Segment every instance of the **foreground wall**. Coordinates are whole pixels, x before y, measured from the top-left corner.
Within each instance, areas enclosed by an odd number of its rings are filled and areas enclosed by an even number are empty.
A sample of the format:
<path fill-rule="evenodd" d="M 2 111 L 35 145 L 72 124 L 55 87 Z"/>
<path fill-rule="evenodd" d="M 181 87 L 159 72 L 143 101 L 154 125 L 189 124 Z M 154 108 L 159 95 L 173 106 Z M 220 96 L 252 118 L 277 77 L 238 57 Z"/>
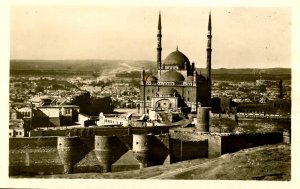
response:
<path fill-rule="evenodd" d="M 48 136 L 24 138 L 10 138 L 9 143 L 9 175 L 30 174 L 50 174 L 98 172 L 120 171 L 141 168 L 149 166 L 167 164 L 189 159 L 213 157 L 217 157 L 223 154 L 235 152 L 242 149 L 258 146 L 283 142 L 283 132 L 263 133 L 247 133 L 239 134 L 209 133 L 180 131 L 161 134 L 151 134 L 156 132 L 158 133 L 164 131 L 159 128 L 152 130 L 150 135 L 148 130 L 141 129 L 135 130 L 122 129 L 118 130 L 104 130 L 80 129 L 68 131 L 63 130 L 54 132 L 60 136 Z M 54 131 L 47 131 L 47 135 L 53 134 Z M 115 135 L 111 133 L 116 133 L 125 135 Z"/>
<path fill-rule="evenodd" d="M 52 174 L 59 174 L 63 172 L 63 166 L 59 157 L 59 155 L 56 147 L 57 143 L 57 137 L 46 137 L 42 138 L 9 138 L 9 174 L 11 175 L 26 174 L 30 175 L 31 174 L 45 174 L 43 173 Z"/>
<path fill-rule="evenodd" d="M 153 127 L 113 127 L 115 128 L 107 127 L 101 127 L 79 128 L 73 128 L 67 129 L 69 128 L 63 126 L 61 130 L 34 130 L 30 132 L 30 136 L 32 137 L 37 136 L 72 136 L 89 137 L 97 135 L 106 136 L 116 135 L 117 136 L 125 135 L 138 134 L 148 134 L 150 133 L 156 135 L 167 133 L 169 133 L 169 127 L 165 126 L 157 126 Z"/>
<path fill-rule="evenodd" d="M 242 149 L 254 147 L 263 145 L 279 143 L 283 142 L 283 133 L 281 132 L 272 132 L 268 133 L 257 133 L 241 134 L 237 134 L 225 136 L 221 136 L 221 154 L 230 153 L 235 152 Z"/>
<path fill-rule="evenodd" d="M 139 168 L 141 164 L 140 160 L 136 157 L 135 152 L 132 147 L 134 142 L 133 135 L 123 135 L 119 136 L 108 136 L 80 137 L 76 136 L 70 137 L 61 136 L 55 137 L 42 137 L 20 138 L 10 138 L 9 143 L 9 175 L 51 174 L 66 174 L 70 173 L 87 172 L 120 171 Z M 153 135 L 147 135 L 141 134 L 141 136 L 147 136 L 148 140 L 146 145 L 149 150 L 145 157 L 149 166 L 155 165 L 170 164 L 169 142 L 169 134 Z"/>
<path fill-rule="evenodd" d="M 176 139 L 171 139 L 170 141 L 171 159 L 171 163 L 173 163 L 181 161 L 194 159 L 201 158 L 207 158 L 208 156 L 208 140 L 192 141 L 188 141 Z"/>
<path fill-rule="evenodd" d="M 208 152 L 207 154 L 209 158 L 218 157 L 223 154 L 228 153 L 232 153 L 244 149 L 264 145 L 279 143 L 283 142 L 283 132 L 254 133 L 243 133 L 239 134 L 219 133 L 208 133 L 196 132 L 193 130 L 189 132 L 187 131 L 179 132 L 181 131 L 170 132 L 171 138 L 182 139 L 180 140 L 199 141 L 203 141 L 207 140 L 207 147 Z"/>

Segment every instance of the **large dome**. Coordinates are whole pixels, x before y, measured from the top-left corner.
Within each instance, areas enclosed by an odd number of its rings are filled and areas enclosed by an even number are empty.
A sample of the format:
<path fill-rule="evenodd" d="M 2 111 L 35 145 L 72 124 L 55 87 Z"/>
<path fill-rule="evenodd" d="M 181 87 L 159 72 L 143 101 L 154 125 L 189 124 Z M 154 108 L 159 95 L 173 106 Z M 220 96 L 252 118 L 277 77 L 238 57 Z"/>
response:
<path fill-rule="evenodd" d="M 172 70 L 165 72 L 162 76 L 161 74 L 160 81 L 164 81 L 181 82 L 185 80 L 184 76 L 179 72 L 173 71 Z"/>
<path fill-rule="evenodd" d="M 168 87 L 162 87 L 164 88 L 160 88 L 159 93 L 161 95 L 177 95 L 178 93 L 176 89 Z"/>
<path fill-rule="evenodd" d="M 183 53 L 178 50 L 175 51 L 169 54 L 166 58 L 164 62 L 164 65 L 173 66 L 177 66 L 181 68 L 183 68 L 185 63 L 185 62 L 189 64 L 189 60 Z"/>

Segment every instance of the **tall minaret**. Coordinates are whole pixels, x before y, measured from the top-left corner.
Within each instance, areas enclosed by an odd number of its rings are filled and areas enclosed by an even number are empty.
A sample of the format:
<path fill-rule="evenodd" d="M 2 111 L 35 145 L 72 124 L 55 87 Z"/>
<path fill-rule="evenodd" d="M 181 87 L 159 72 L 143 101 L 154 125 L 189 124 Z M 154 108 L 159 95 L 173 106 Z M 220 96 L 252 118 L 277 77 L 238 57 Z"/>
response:
<path fill-rule="evenodd" d="M 211 79 L 211 50 L 212 52 L 211 45 L 212 32 L 211 21 L 211 13 L 209 13 L 208 31 L 208 35 L 207 36 L 208 40 L 207 47 L 207 68 L 206 66 L 207 72 L 207 77 L 210 81 Z"/>
<path fill-rule="evenodd" d="M 145 71 L 143 67 L 141 74 L 141 81 L 140 85 L 141 87 L 142 103 L 140 104 L 140 108 L 139 112 L 142 114 L 145 114 L 146 110 L 145 111 L 146 106 L 145 97 L 146 93 L 145 95 L 145 83 L 146 85 L 145 78 Z"/>
<path fill-rule="evenodd" d="M 162 36 L 161 31 L 162 27 L 161 26 L 161 15 L 159 11 L 158 29 L 157 40 L 158 40 L 157 43 L 157 69 L 159 70 L 161 70 L 161 54 L 162 50 L 161 45 L 161 40 Z M 158 73 L 160 77 L 160 71 Z"/>

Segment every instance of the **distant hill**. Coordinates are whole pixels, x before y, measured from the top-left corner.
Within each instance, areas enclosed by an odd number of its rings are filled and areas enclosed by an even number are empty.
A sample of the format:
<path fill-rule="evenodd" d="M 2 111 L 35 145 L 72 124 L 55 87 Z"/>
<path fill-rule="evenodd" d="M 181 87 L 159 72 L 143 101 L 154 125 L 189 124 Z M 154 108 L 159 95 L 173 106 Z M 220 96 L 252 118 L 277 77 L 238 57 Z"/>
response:
<path fill-rule="evenodd" d="M 244 68 L 234 69 L 221 68 L 217 69 L 212 69 L 212 74 L 250 74 L 254 75 L 265 74 L 270 74 L 279 75 L 277 74 L 290 75 L 291 73 L 291 68 Z M 198 71 L 199 73 L 201 70 L 201 73 L 206 73 L 206 69 L 204 68 L 199 68 Z"/>
<path fill-rule="evenodd" d="M 143 66 L 145 69 L 150 69 L 156 65 L 153 61 L 142 61 L 144 60 L 139 61 L 117 60 L 11 60 L 10 63 L 10 69 L 13 70 L 57 70 L 84 71 L 98 71 L 100 72 L 106 70 L 110 70 L 116 68 L 125 63 L 126 64 L 131 66 L 140 68 L 140 70 Z"/>
<path fill-rule="evenodd" d="M 266 80 L 291 80 L 291 68 L 251 68 L 231 69 L 221 68 L 219 69 L 212 69 L 212 80 L 219 81 L 253 81 L 261 79 Z M 200 71 L 202 75 L 206 76 L 206 70 L 205 68 L 201 68 L 196 70 L 200 73 Z"/>
<path fill-rule="evenodd" d="M 51 70 L 78 71 L 89 71 L 103 73 L 111 73 L 127 71 L 138 71 L 143 68 L 147 71 L 156 69 L 156 62 L 152 61 L 142 60 L 104 60 L 99 59 L 95 60 L 10 60 L 10 70 L 45 70 L 43 71 Z M 265 75 L 271 76 L 273 75 L 279 78 L 284 75 L 286 79 L 291 76 L 291 68 L 271 68 L 255 69 L 251 68 L 233 69 L 221 68 L 219 69 L 212 69 L 212 75 L 213 79 L 219 79 L 220 76 L 229 76 L 236 75 L 234 77 L 238 76 L 237 75 L 245 77 L 253 77 L 258 78 Z M 206 68 L 198 68 L 197 72 L 206 75 Z"/>

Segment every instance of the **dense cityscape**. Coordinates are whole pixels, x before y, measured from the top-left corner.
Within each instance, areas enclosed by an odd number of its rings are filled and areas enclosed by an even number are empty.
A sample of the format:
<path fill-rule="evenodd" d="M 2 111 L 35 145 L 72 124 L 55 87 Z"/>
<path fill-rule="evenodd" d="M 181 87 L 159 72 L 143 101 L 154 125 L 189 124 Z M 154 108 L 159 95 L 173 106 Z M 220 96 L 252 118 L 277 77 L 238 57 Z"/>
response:
<path fill-rule="evenodd" d="M 205 54 L 206 62 L 204 68 L 187 57 L 178 46 L 166 55 L 162 55 L 163 45 L 162 15 L 159 10 L 158 17 L 156 38 L 156 61 L 104 60 L 100 59 L 80 60 L 32 60 L 10 59 L 9 108 L 9 176 L 19 178 L 96 178 L 185 179 L 272 180 L 291 180 L 291 156 L 290 152 L 291 138 L 291 68 L 227 68 L 212 69 L 215 65 L 213 47 L 213 26 L 211 11 L 206 15 L 207 23 Z M 208 174 L 203 173 L 203 169 L 208 170 Z"/>
<path fill-rule="evenodd" d="M 78 76 L 63 79 L 59 79 L 50 76 L 46 77 L 40 76 L 33 77 L 27 76 L 28 77 L 11 76 L 10 81 L 10 104 L 24 104 L 34 97 L 39 96 L 50 96 L 61 99 L 63 98 L 70 101 L 74 95 L 78 94 L 82 91 L 86 91 L 90 92 L 92 96 L 97 98 L 110 97 L 114 104 L 115 108 L 135 108 L 136 104 L 139 99 L 139 78 L 128 79 L 123 77 L 117 77 L 113 76 L 108 80 L 101 81 L 101 77 L 97 77 L 85 79 Z M 212 97 L 227 97 L 232 99 L 236 102 L 251 103 L 265 103 L 277 99 L 279 94 L 279 80 L 259 80 L 253 81 L 212 81 Z M 291 100 L 291 80 L 285 80 L 283 83 L 284 99 Z"/>

